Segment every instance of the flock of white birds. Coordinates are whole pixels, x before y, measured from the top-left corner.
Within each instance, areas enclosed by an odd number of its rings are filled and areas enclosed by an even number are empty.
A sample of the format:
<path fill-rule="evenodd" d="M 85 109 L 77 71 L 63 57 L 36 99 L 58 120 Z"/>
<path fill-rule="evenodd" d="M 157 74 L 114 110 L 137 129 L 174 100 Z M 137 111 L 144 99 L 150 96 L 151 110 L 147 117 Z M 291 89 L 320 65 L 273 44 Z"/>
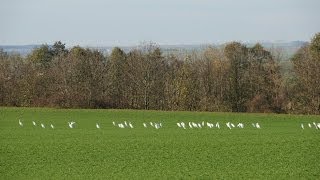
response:
<path fill-rule="evenodd" d="M 206 122 L 202 121 L 203 122 L 178 122 L 177 124 L 178 128 L 187 129 L 187 128 L 191 129 L 195 128 L 199 129 L 207 127 L 208 128 L 215 128 L 220 129 L 220 124 L 219 122 L 215 123 Z M 123 129 L 124 128 L 134 128 L 133 124 L 131 122 L 127 122 L 127 121 L 117 123 L 113 121 L 113 123 L 112 121 L 113 126 Z M 159 129 L 163 127 L 162 123 L 160 122 L 144 122 L 143 125 L 144 128 L 152 128 Z M 226 122 L 228 123 L 225 123 L 226 127 L 230 129 L 237 128 L 243 129 L 246 126 L 242 123 L 234 124 L 230 122 Z M 318 131 L 320 128 L 320 123 L 313 122 L 311 123 L 307 123 L 306 127 L 313 128 L 317 129 Z M 68 123 L 68 127 L 72 129 L 73 128 L 75 127 L 76 122 L 72 121 Z M 251 124 L 253 128 L 261 129 L 261 127 L 259 123 L 253 123 Z M 19 124 L 22 128 L 24 126 L 22 121 L 19 118 Z M 41 123 L 40 124 L 41 128 L 46 128 L 45 124 Z M 100 125 L 96 122 L 96 128 L 100 130 Z M 305 130 L 305 125 L 301 122 L 301 128 Z M 37 126 L 38 124 L 34 121 L 32 121 L 33 126 Z M 50 128 L 54 129 L 56 127 L 52 124 L 50 124 Z"/>
<path fill-rule="evenodd" d="M 215 123 L 206 122 L 202 121 L 201 123 L 191 122 L 186 123 L 184 122 L 178 122 L 177 125 L 180 128 L 186 129 L 188 128 L 192 129 L 193 128 L 201 128 L 205 127 L 212 128 L 216 128 L 220 129 L 220 124 L 219 122 Z M 229 129 L 238 128 L 244 129 L 244 124 L 240 122 L 241 123 L 236 124 L 230 123 L 232 122 L 227 122 L 226 125 Z M 259 123 L 252 123 L 252 126 L 255 128 L 260 129 L 261 127 Z"/>
<path fill-rule="evenodd" d="M 307 127 L 311 128 L 315 127 L 314 128 L 318 130 L 320 129 L 320 123 L 313 122 L 311 123 L 307 123 Z M 303 123 L 301 123 L 301 128 L 304 129 L 305 129 L 305 127 Z"/>

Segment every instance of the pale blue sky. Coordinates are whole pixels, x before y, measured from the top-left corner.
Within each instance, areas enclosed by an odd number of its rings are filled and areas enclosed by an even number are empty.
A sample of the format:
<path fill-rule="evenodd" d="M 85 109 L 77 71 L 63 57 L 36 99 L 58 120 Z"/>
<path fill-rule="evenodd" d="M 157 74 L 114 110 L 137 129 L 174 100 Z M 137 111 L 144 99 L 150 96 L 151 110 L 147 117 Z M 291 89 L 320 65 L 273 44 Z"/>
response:
<path fill-rule="evenodd" d="M 267 41 L 282 40 L 288 41 L 297 40 L 309 40 L 315 33 L 320 31 L 320 0 L 0 0 L 0 44 L 31 44 L 50 43 L 60 40 L 70 45 L 92 45 L 96 46 L 111 45 L 136 45 L 143 41 L 152 41 L 162 44 L 193 44 L 216 43 L 235 40 L 240 41 L 258 41 L 263 40 Z"/>

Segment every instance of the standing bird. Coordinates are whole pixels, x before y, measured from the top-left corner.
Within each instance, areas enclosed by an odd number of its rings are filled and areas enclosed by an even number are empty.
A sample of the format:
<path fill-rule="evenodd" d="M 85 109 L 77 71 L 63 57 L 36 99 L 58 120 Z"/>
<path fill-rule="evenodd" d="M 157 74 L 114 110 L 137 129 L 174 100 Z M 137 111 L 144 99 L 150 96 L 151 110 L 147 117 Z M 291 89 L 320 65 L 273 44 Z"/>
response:
<path fill-rule="evenodd" d="M 218 123 L 217 121 L 216 126 L 219 130 L 220 128 L 219 121 Z"/>
<path fill-rule="evenodd" d="M 312 127 L 310 123 L 308 123 L 309 128 L 311 128 Z"/>
<path fill-rule="evenodd" d="M 19 118 L 19 124 L 22 128 L 23 126 L 23 124 Z"/>
<path fill-rule="evenodd" d="M 186 123 L 182 122 L 180 123 L 183 129 L 186 129 L 185 124 Z"/>
<path fill-rule="evenodd" d="M 134 128 L 132 124 L 130 123 L 132 122 L 129 122 L 129 126 L 130 128 Z"/>
<path fill-rule="evenodd" d="M 54 128 L 54 126 L 52 124 L 50 125 L 53 130 Z"/>
<path fill-rule="evenodd" d="M 45 128 L 45 125 L 41 123 L 41 127 L 44 128 Z"/>
<path fill-rule="evenodd" d="M 36 125 L 35 121 L 32 121 L 33 125 L 36 126 Z"/>
<path fill-rule="evenodd" d="M 99 129 L 100 129 L 100 127 L 98 123 L 96 123 L 96 128 Z"/>
<path fill-rule="evenodd" d="M 256 127 L 254 123 L 252 123 L 252 126 L 255 128 Z"/>
<path fill-rule="evenodd" d="M 318 127 L 316 123 L 314 121 L 313 124 L 314 125 L 317 130 L 318 128 Z"/>
<path fill-rule="evenodd" d="M 147 127 L 146 123 L 143 123 L 143 125 L 146 129 Z"/>
<path fill-rule="evenodd" d="M 304 126 L 301 122 L 301 128 L 304 129 Z"/>
<path fill-rule="evenodd" d="M 230 129 L 231 129 L 230 122 L 226 123 L 227 127 Z"/>
<path fill-rule="evenodd" d="M 73 122 L 68 122 L 69 128 L 73 128 L 73 125 L 76 123 L 72 121 Z"/>
<path fill-rule="evenodd" d="M 256 124 L 256 128 L 260 129 L 260 126 L 257 122 Z"/>
<path fill-rule="evenodd" d="M 116 126 L 116 124 L 113 120 L 113 125 Z"/>

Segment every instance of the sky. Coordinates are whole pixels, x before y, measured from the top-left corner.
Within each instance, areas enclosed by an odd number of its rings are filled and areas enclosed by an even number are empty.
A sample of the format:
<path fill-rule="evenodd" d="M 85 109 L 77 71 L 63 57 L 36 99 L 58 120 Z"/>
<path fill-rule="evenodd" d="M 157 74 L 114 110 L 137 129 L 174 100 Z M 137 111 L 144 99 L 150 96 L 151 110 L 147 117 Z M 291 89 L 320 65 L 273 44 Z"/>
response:
<path fill-rule="evenodd" d="M 50 44 L 59 40 L 70 46 L 74 45 L 93 46 L 137 45 L 145 41 L 152 41 L 159 44 L 196 44 L 219 43 L 234 41 L 246 42 L 251 41 L 293 41 L 297 40 L 308 41 L 316 32 L 320 32 L 320 0 L 0 0 L 0 45 Z"/>

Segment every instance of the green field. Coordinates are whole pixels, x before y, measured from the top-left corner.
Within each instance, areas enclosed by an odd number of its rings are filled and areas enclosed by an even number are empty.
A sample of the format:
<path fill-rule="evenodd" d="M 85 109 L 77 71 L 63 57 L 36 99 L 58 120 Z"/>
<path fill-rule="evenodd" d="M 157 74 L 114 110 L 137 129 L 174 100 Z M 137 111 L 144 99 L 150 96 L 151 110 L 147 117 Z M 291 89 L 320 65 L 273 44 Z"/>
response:
<path fill-rule="evenodd" d="M 281 115 L 271 114 L 221 113 L 193 112 L 174 112 L 123 110 L 75 110 L 32 108 L 2 108 L 0 110 L 0 179 L 320 179 L 320 130 L 307 127 L 307 123 L 320 122 L 320 116 Z M 218 122 L 222 125 L 221 129 L 214 128 L 190 129 L 181 129 L 175 124 L 182 121 L 187 122 Z M 113 121 L 117 122 L 129 121 L 134 125 L 133 129 L 127 128 L 121 129 L 112 125 Z M 159 129 L 143 127 L 142 122 L 162 122 L 163 127 Z M 230 130 L 224 124 L 229 121 L 235 124 L 241 122 L 245 124 L 244 129 L 235 128 Z M 67 121 L 76 121 L 76 126 L 72 130 L 68 126 Z M 261 124 L 261 130 L 251 127 L 252 122 Z M 25 126 L 20 127 L 18 123 L 19 117 Z M 46 129 L 39 127 L 40 123 L 46 124 Z M 300 126 L 301 122 L 306 125 L 304 131 Z M 51 123 L 55 126 L 55 130 L 48 127 Z M 95 127 L 96 123 L 100 123 L 100 130 Z M 33 126 L 32 121 L 37 122 L 37 127 Z"/>

